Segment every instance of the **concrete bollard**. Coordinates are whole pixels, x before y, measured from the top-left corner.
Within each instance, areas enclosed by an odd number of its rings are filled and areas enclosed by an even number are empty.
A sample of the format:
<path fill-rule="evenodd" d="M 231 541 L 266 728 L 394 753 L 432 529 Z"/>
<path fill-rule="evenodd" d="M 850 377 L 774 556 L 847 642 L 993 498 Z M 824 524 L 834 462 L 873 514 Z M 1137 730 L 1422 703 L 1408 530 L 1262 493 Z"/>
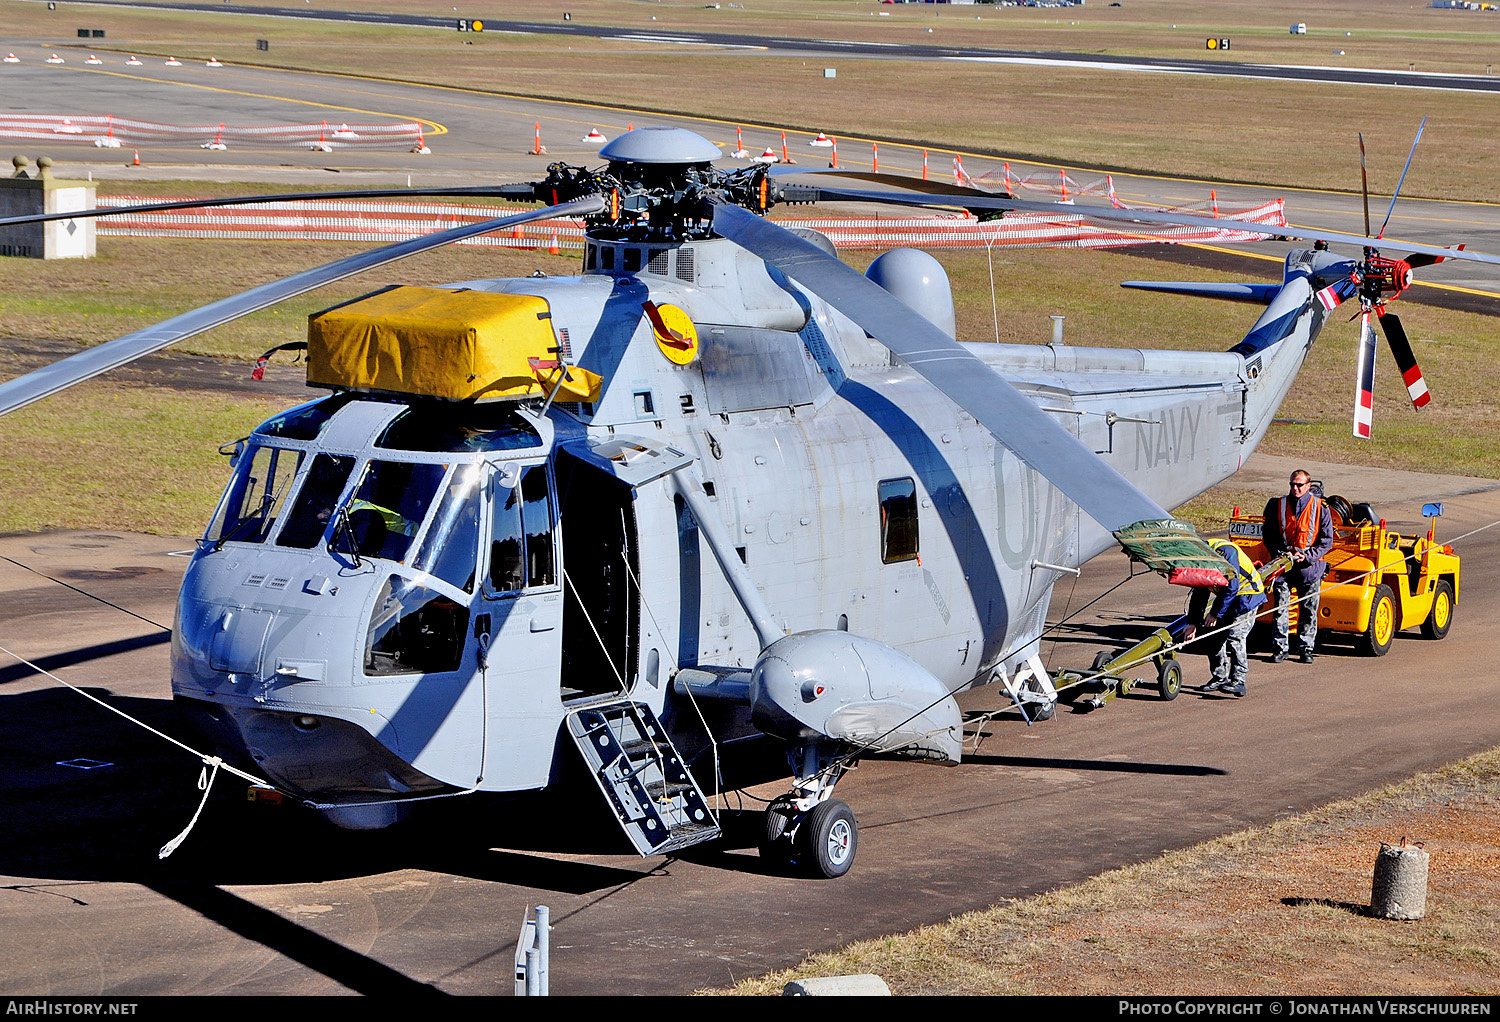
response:
<path fill-rule="evenodd" d="M 891 990 L 881 977 L 871 974 L 855 974 L 857 975 L 813 978 L 792 981 L 786 984 L 783 990 L 783 996 L 891 996 Z"/>
<path fill-rule="evenodd" d="M 1429 862 L 1429 855 L 1420 846 L 1406 845 L 1404 839 L 1401 845 L 1382 844 L 1374 869 L 1371 903 L 1371 914 L 1378 918 L 1405 920 L 1421 919 L 1425 914 L 1426 891 Z"/>

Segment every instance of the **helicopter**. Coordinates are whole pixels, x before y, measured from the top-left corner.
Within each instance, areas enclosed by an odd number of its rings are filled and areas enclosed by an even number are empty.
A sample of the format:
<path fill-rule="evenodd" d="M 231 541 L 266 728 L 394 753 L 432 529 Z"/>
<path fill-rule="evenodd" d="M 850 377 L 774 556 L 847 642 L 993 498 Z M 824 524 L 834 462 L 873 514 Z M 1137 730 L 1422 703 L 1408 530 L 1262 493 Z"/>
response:
<path fill-rule="evenodd" d="M 861 185 L 790 183 L 767 166 L 717 170 L 718 146 L 685 129 L 644 126 L 607 143 L 601 170 L 553 164 L 545 180 L 470 190 L 547 205 L 358 254 L 205 306 L 0 385 L 0 415 L 183 338 L 317 286 L 464 237 L 547 217 L 582 216 L 587 241 L 580 275 L 461 281 L 442 288 L 392 286 L 309 317 L 307 384 L 331 393 L 273 416 L 228 450 L 231 478 L 185 572 L 171 643 L 172 696 L 229 759 L 348 829 L 389 827 L 425 800 L 550 791 L 579 756 L 625 836 L 642 856 L 672 854 L 721 834 L 710 800 L 726 750 L 770 738 L 784 749 L 791 785 L 766 811 L 762 854 L 814 877 L 845 875 L 858 852 L 858 820 L 833 789 L 861 755 L 955 766 L 964 755 L 960 692 L 999 683 L 1028 722 L 1051 716 L 1059 695 L 1037 653 L 1055 582 L 1112 546 L 1182 585 L 1223 585 L 1222 560 L 1192 528 L 1166 512 L 1232 475 L 1257 446 L 1334 308 L 1350 297 L 1380 309 L 1411 282 L 1411 261 L 1381 259 L 1368 236 L 1321 233 L 1316 246 L 1289 253 L 1279 285 L 1129 281 L 1127 286 L 1263 305 L 1248 334 L 1224 353 L 957 342 L 951 288 L 938 261 L 910 248 L 883 253 L 864 275 L 842 263 L 826 238 L 764 219 L 774 204 L 840 200 L 960 207 L 985 215 L 1056 209 L 1002 194 L 855 174 Z M 1183 214 L 1099 207 L 1097 216 L 1141 225 L 1200 222 Z M 1420 260 L 1500 257 L 1415 245 Z M 1364 245 L 1363 259 L 1338 257 L 1324 241 Z"/>

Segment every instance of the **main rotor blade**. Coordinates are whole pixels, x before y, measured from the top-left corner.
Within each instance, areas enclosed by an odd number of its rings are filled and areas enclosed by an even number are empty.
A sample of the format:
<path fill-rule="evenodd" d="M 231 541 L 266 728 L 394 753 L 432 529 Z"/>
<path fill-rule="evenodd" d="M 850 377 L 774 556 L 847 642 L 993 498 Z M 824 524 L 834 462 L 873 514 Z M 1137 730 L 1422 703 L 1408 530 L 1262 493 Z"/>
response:
<path fill-rule="evenodd" d="M 1451 253 L 1442 255 L 1420 254 L 1414 254 L 1407 256 L 1404 260 L 1411 268 L 1416 269 L 1443 262 Z M 1462 250 L 1466 247 L 1462 243 L 1452 248 L 1453 253 Z"/>
<path fill-rule="evenodd" d="M 897 298 L 849 266 L 780 227 L 735 206 L 720 204 L 714 208 L 713 229 L 782 271 L 858 324 L 992 432 L 1003 445 L 1060 489 L 1094 519 L 1113 532 L 1142 520 L 1171 518 L 1167 512 L 982 361 Z"/>
<path fill-rule="evenodd" d="M 972 195 L 959 192 L 952 198 L 935 197 L 902 190 L 879 191 L 818 186 L 806 186 L 821 199 L 895 204 L 929 208 L 987 209 L 1045 214 L 1053 216 L 1078 216 L 1110 223 L 1147 224 L 1241 231 L 1276 238 L 1337 242 L 1364 247 L 1372 240 L 1364 236 L 1291 225 L 1275 226 L 1223 217 L 1215 218 L 1168 212 L 1089 205 L 1073 205 L 1004 198 L 997 195 Z M 1450 259 L 1463 259 L 1500 265 L 1500 256 L 1400 241 L 1399 245 L 1409 250 Z"/>
<path fill-rule="evenodd" d="M 1370 320 L 1370 313 L 1367 309 L 1361 316 L 1360 340 L 1356 365 L 1355 398 L 1353 421 L 1353 433 L 1355 437 L 1367 439 L 1371 436 L 1375 363 L 1375 335 Z"/>
<path fill-rule="evenodd" d="M 1391 351 L 1394 356 L 1414 407 L 1419 410 L 1430 402 L 1431 396 L 1402 323 L 1396 313 L 1387 311 L 1383 305 L 1377 308 L 1378 319 Z"/>
<path fill-rule="evenodd" d="M 301 272 L 218 301 L 81 352 L 0 385 L 0 416 L 184 339 L 302 293 L 347 277 L 427 250 L 522 223 L 552 217 L 589 214 L 603 209 L 604 199 L 592 195 L 573 202 L 471 224 L 377 248 Z"/>
<path fill-rule="evenodd" d="M 423 188 L 396 188 L 309 192 L 184 200 L 117 207 L 97 207 L 90 209 L 19 216 L 0 219 L 0 227 L 42 222 L 189 209 L 313 200 L 426 196 L 509 197 L 523 200 L 532 193 L 521 194 L 517 188 L 531 189 L 530 185 L 490 185 Z"/>

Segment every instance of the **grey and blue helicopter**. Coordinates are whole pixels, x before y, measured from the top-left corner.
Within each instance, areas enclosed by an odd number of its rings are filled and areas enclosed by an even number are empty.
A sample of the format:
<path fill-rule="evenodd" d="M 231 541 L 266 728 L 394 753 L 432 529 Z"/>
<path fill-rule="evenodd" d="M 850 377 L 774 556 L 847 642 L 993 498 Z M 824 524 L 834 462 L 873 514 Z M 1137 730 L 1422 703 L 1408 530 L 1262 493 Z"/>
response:
<path fill-rule="evenodd" d="M 763 853 L 826 878 L 847 872 L 858 848 L 856 816 L 832 791 L 862 754 L 958 764 L 965 734 L 956 695 L 974 686 L 1001 683 L 1028 719 L 1049 716 L 1058 694 L 1037 653 L 1055 581 L 1117 543 L 1166 575 L 1223 564 L 1195 531 L 1166 512 L 1234 474 L 1260 441 L 1335 305 L 1357 296 L 1368 318 L 1410 283 L 1411 265 L 1488 255 L 1417 246 L 1407 261 L 1381 259 L 1366 236 L 1319 234 L 1366 248 L 1357 260 L 1317 247 L 1290 252 L 1280 284 L 1134 284 L 1264 306 L 1241 341 L 1221 353 L 957 342 L 951 290 L 939 263 L 914 249 L 886 252 L 863 275 L 840 262 L 828 240 L 763 218 L 776 203 L 843 199 L 968 208 L 983 213 L 1056 208 L 975 190 L 916 191 L 909 181 L 793 184 L 760 166 L 724 172 L 715 145 L 683 129 L 639 128 L 607 144 L 600 170 L 554 165 L 543 182 L 478 189 L 547 206 L 377 249 L 217 302 L 0 385 L 0 414 L 290 295 L 443 243 L 541 218 L 582 216 L 588 233 L 582 274 L 385 289 L 310 318 L 307 383 L 331 393 L 271 417 L 233 449 L 231 479 L 184 577 L 172 642 L 172 692 L 226 756 L 348 828 L 385 827 L 425 800 L 548 790 L 580 755 L 614 816 L 641 855 L 668 854 L 719 835 L 711 798 L 734 746 L 771 739 L 783 745 L 792 782 L 767 813 Z M 1200 222 L 1174 213 L 1069 207 L 1138 225 Z M 1394 314 L 1379 316 L 1405 373 L 1415 362 Z"/>

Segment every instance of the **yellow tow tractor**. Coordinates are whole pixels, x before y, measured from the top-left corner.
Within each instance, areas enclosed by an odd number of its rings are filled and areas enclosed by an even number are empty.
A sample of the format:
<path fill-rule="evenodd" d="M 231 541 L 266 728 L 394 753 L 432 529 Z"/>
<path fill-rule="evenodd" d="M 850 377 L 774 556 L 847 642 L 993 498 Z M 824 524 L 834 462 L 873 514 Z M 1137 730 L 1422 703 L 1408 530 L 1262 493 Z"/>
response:
<path fill-rule="evenodd" d="M 1386 519 L 1378 518 L 1371 506 L 1334 495 L 1325 498 L 1334 526 L 1335 540 L 1321 588 L 1318 629 L 1320 638 L 1328 632 L 1354 635 L 1356 646 L 1369 656 L 1384 656 L 1399 631 L 1419 626 L 1425 639 L 1442 639 L 1449 631 L 1459 593 L 1460 559 L 1451 546 L 1435 540 L 1435 519 L 1443 514 L 1441 503 L 1424 504 L 1423 515 L 1429 526 L 1426 535 L 1406 535 L 1388 529 Z M 1245 514 L 1235 507 L 1230 522 L 1230 539 L 1258 564 L 1269 557 L 1262 540 L 1262 516 Z M 1274 594 L 1257 621 L 1270 626 Z M 1296 629 L 1298 606 L 1291 610 L 1292 629 Z"/>

